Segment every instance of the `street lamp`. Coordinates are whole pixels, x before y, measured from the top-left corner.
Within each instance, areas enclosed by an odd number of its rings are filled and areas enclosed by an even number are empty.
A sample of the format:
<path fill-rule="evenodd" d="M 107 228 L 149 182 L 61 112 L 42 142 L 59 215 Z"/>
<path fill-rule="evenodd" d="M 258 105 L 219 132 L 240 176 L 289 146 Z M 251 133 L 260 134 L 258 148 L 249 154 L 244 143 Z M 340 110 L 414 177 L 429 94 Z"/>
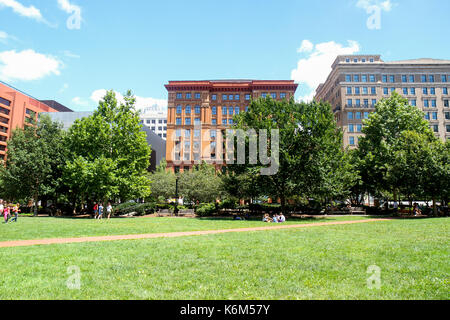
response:
<path fill-rule="evenodd" d="M 174 213 L 177 217 L 179 212 L 178 207 L 178 198 L 179 200 L 178 187 L 179 178 L 177 175 L 176 179 L 176 183 L 175 198 L 175 206 Z"/>

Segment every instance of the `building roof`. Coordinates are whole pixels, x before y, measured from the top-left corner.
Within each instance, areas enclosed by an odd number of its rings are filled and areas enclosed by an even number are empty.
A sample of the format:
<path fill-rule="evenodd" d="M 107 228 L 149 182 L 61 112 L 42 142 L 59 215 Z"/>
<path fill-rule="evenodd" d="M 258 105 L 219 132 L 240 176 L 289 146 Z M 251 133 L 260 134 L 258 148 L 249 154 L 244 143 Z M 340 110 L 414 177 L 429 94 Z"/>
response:
<path fill-rule="evenodd" d="M 190 80 L 184 81 L 171 81 L 165 86 L 168 91 L 177 90 L 224 90 L 235 90 L 233 89 L 247 90 L 267 88 L 268 89 L 272 88 L 276 88 L 290 89 L 295 91 L 299 85 L 292 80 L 260 80 L 238 79 L 225 79 L 223 80 L 208 80 L 194 81 Z"/>
<path fill-rule="evenodd" d="M 418 58 L 420 59 L 415 59 L 403 60 L 395 61 L 385 62 L 385 64 L 450 64 L 450 60 L 439 59 L 427 58 Z"/>
<path fill-rule="evenodd" d="M 74 111 L 70 109 L 61 104 L 56 101 L 52 100 L 40 100 L 41 102 L 58 111 L 59 112 L 72 112 Z"/>

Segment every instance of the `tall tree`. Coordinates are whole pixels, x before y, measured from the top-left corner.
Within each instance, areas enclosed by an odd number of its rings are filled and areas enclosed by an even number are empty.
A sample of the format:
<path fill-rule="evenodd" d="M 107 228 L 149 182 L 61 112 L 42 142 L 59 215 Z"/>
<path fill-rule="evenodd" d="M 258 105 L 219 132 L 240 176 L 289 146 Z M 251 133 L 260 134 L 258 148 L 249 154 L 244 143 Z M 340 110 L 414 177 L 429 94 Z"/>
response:
<path fill-rule="evenodd" d="M 37 213 L 37 204 L 43 197 L 52 198 L 62 187 L 61 174 L 66 156 L 65 150 L 63 145 L 64 135 L 61 124 L 54 122 L 47 116 L 42 116 L 36 124 L 32 122 L 23 128 L 19 128 L 14 130 L 11 138 L 8 142 L 8 147 L 6 165 L 0 167 L 1 192 L 3 196 L 11 200 L 25 200 L 32 199 L 35 205 L 34 210 L 35 216 Z"/>
<path fill-rule="evenodd" d="M 157 165 L 156 171 L 149 176 L 152 182 L 151 189 L 152 187 L 152 197 L 156 200 L 162 199 L 166 200 L 175 196 L 176 178 L 175 174 L 171 171 L 166 170 L 167 165 L 164 159 L 158 167 Z"/>
<path fill-rule="evenodd" d="M 129 90 L 124 98 L 124 103 L 118 103 L 114 91 L 108 91 L 105 96 L 99 103 L 98 108 L 91 117 L 77 120 L 70 129 L 66 143 L 70 156 L 65 173 L 66 181 L 72 189 L 80 191 L 80 183 L 74 181 L 69 177 L 76 176 L 81 178 L 86 176 L 85 186 L 90 181 L 95 180 L 108 185 L 100 193 L 101 188 L 94 190 L 84 195 L 85 199 L 96 200 L 105 200 L 105 198 L 119 198 L 123 200 L 142 198 L 150 195 L 150 182 L 147 172 L 151 153 L 151 149 L 147 144 L 145 132 L 141 131 L 141 126 L 138 112 L 135 108 L 135 99 Z M 90 167 L 95 172 L 84 176 L 83 171 Z M 104 170 L 109 170 L 112 175 L 106 175 Z"/>

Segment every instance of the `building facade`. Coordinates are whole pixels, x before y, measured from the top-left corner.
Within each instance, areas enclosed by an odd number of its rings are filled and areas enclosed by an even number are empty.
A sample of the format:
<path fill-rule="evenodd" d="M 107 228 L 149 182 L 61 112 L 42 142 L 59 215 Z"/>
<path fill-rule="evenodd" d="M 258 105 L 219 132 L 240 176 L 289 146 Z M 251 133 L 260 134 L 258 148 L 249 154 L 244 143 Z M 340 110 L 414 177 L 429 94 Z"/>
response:
<path fill-rule="evenodd" d="M 425 118 L 430 122 L 430 126 L 437 136 L 444 140 L 450 138 L 450 110 L 449 105 L 450 97 L 449 93 L 450 87 L 450 60 L 426 59 L 405 60 L 401 61 L 384 62 L 379 55 L 345 55 L 337 57 L 332 66 L 332 70 L 326 81 L 317 88 L 315 99 L 329 102 L 332 106 L 338 125 L 344 129 L 344 146 L 357 147 L 359 139 L 362 135 L 363 120 L 368 118 L 370 113 L 375 111 L 374 105 L 380 100 L 389 97 L 394 91 L 407 98 L 411 105 L 419 108 L 425 112 Z"/>
<path fill-rule="evenodd" d="M 162 109 L 163 108 L 149 107 L 142 110 L 140 118 L 141 118 L 141 124 L 148 128 L 157 135 L 164 140 L 166 140 L 167 134 L 167 111 Z"/>
<path fill-rule="evenodd" d="M 289 99 L 293 97 L 298 86 L 291 80 L 272 81 L 256 80 L 212 80 L 208 81 L 171 81 L 165 86 L 168 91 L 167 135 L 166 156 L 168 168 L 176 172 L 189 170 L 195 165 L 203 161 L 216 165 L 216 169 L 220 169 L 224 165 L 225 153 L 225 149 L 222 138 L 225 132 L 233 123 L 233 117 L 238 114 L 247 110 L 251 100 L 269 96 L 277 100 Z"/>
<path fill-rule="evenodd" d="M 42 112 L 57 112 L 57 110 L 50 107 L 44 103 L 12 87 L 5 83 L 0 82 L 0 160 L 5 160 L 5 157 L 7 149 L 7 141 L 11 136 L 12 131 L 17 128 L 23 128 L 27 123 L 38 120 L 38 114 Z"/>

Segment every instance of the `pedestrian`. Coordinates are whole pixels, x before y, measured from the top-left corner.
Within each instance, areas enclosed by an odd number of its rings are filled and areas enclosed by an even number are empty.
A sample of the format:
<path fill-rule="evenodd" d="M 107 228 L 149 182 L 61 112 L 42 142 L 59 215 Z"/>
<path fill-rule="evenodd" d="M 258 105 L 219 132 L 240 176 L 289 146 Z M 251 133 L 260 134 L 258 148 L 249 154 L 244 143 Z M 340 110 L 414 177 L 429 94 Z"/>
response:
<path fill-rule="evenodd" d="M 9 208 L 10 207 L 6 206 L 3 211 L 4 219 L 4 223 L 8 223 L 9 217 Z"/>
<path fill-rule="evenodd" d="M 103 218 L 103 210 L 104 208 L 101 202 L 98 207 L 98 218 L 99 220 Z"/>
<path fill-rule="evenodd" d="M 12 218 L 10 222 L 17 222 L 18 220 L 18 216 L 20 211 L 19 206 L 17 203 L 12 209 L 12 211 L 14 214 L 15 215 L 14 218 Z"/>
<path fill-rule="evenodd" d="M 97 219 L 98 215 L 98 205 L 95 201 L 94 204 L 94 208 L 93 206 L 94 214 L 94 219 Z"/>
<path fill-rule="evenodd" d="M 108 220 L 110 219 L 113 209 L 111 204 L 109 201 L 106 209 L 108 216 Z"/>

